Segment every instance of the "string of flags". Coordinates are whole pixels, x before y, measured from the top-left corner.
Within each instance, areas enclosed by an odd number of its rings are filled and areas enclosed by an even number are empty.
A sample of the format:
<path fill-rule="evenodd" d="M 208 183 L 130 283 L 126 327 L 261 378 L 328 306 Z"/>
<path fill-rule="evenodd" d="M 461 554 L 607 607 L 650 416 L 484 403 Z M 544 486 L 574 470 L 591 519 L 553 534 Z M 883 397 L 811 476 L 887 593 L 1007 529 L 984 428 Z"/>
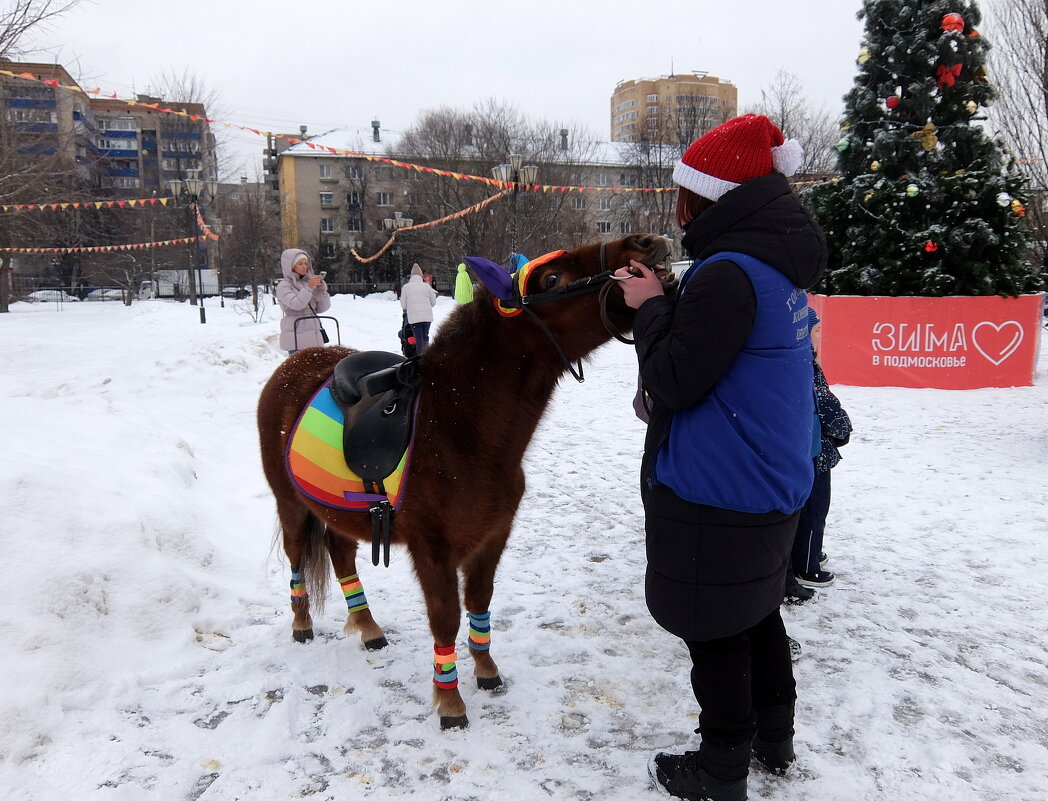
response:
<path fill-rule="evenodd" d="M 130 107 L 143 107 L 155 111 L 183 117 L 195 122 L 202 122 L 251 133 L 263 137 L 272 137 L 285 141 L 290 145 L 305 144 L 308 148 L 333 154 L 358 158 L 371 162 L 381 163 L 400 168 L 460 180 L 480 182 L 501 190 L 512 190 L 549 193 L 554 192 L 560 193 L 594 191 L 655 193 L 676 191 L 676 187 L 632 187 L 572 186 L 517 184 L 487 177 L 455 172 L 320 144 L 298 137 L 266 131 L 248 126 L 217 120 L 164 106 L 159 103 L 145 102 L 135 99 L 121 98 L 115 93 L 103 93 L 100 88 L 86 90 L 76 85 L 66 85 L 54 80 L 42 80 L 27 72 L 19 73 L 0 69 L 0 74 L 83 94 L 124 102 Z"/>
<path fill-rule="evenodd" d="M 74 254 L 120 252 L 155 248 L 196 242 L 199 237 L 184 237 L 175 239 L 141 243 L 75 247 L 0 247 L 0 252 L 27 254 Z"/>
<path fill-rule="evenodd" d="M 379 258 L 393 245 L 398 233 L 403 232 L 422 229 L 434 226 L 478 212 L 495 201 L 507 195 L 510 190 L 505 190 L 467 208 L 463 209 L 441 218 L 394 230 L 389 239 L 382 248 L 370 257 L 361 257 L 353 247 L 350 252 L 360 263 L 369 263 Z"/>
<path fill-rule="evenodd" d="M 164 206 L 174 202 L 174 198 L 151 198 L 97 201 L 60 202 L 48 203 L 6 204 L 0 205 L 0 212 L 53 211 L 65 211 L 71 209 L 134 208 L 150 205 L 154 206 L 158 204 Z"/>

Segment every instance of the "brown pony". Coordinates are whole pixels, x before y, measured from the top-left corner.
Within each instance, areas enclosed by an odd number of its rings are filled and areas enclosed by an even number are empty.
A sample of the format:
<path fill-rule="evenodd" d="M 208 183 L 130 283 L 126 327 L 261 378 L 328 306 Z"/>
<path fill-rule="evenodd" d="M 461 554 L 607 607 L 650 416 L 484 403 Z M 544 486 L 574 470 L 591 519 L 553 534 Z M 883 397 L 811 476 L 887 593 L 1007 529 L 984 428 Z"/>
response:
<path fill-rule="evenodd" d="M 469 626 L 468 645 L 479 687 L 496 692 L 503 686 L 499 671 L 490 654 L 489 610 L 495 573 L 526 485 L 521 460 L 567 363 L 582 359 L 631 325 L 632 315 L 616 286 L 607 292 L 573 295 L 528 307 L 531 311 L 509 318 L 498 312 L 488 291 L 450 314 L 420 359 L 421 381 L 414 442 L 398 510 L 393 515 L 391 542 L 406 545 L 425 599 L 434 645 L 434 697 L 442 728 L 467 726 L 466 707 L 458 691 L 455 646 L 461 620 L 458 572 L 462 571 Z M 356 631 L 369 650 L 387 645 L 384 634 L 367 607 L 356 569 L 357 542 L 372 539 L 368 513 L 330 508 L 300 494 L 289 477 L 285 461 L 288 438 L 302 410 L 342 358 L 355 351 L 343 347 L 307 348 L 283 362 L 263 389 L 257 411 L 263 469 L 274 494 L 286 553 L 292 570 L 293 636 L 298 642 L 313 638 L 308 593 L 322 603 L 329 572 L 328 555 L 350 606 L 345 632 Z M 638 260 L 654 268 L 666 284 L 673 276 L 660 265 L 670 252 L 663 237 L 638 233 L 604 245 L 589 245 L 560 255 L 535 268 L 527 278 L 527 294 L 550 291 Z"/>

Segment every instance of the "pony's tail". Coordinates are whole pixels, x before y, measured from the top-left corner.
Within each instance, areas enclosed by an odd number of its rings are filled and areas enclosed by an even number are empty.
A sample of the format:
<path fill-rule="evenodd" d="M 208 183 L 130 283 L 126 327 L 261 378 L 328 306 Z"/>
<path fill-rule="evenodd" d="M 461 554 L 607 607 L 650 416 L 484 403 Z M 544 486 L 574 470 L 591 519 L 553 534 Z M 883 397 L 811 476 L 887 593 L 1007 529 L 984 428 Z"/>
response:
<path fill-rule="evenodd" d="M 327 527 L 316 515 L 309 513 L 309 526 L 303 542 L 301 571 L 303 575 L 313 609 L 319 612 L 323 610 L 326 599 L 330 573 L 328 551 L 326 546 L 327 536 Z"/>

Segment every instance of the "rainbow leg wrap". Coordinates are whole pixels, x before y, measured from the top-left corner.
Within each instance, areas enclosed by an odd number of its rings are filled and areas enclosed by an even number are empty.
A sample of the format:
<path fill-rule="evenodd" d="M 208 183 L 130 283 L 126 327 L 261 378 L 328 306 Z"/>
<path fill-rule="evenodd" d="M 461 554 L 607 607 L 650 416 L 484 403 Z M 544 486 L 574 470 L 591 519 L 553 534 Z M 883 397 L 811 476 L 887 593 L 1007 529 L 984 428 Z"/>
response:
<path fill-rule="evenodd" d="M 357 573 L 347 577 L 338 579 L 347 603 L 348 610 L 350 613 L 362 611 L 368 609 L 368 604 Z"/>
<path fill-rule="evenodd" d="M 480 614 L 467 613 L 469 627 L 468 642 L 470 649 L 481 651 L 490 649 L 490 610 Z"/>
<path fill-rule="evenodd" d="M 454 645 L 441 647 L 434 644 L 434 673 L 433 682 L 440 689 L 448 690 L 456 688 L 458 684 L 457 665 L 457 658 Z"/>
<path fill-rule="evenodd" d="M 293 568 L 291 572 L 290 589 L 291 601 L 306 599 L 308 597 L 304 582 L 303 575 L 298 571 Z"/>

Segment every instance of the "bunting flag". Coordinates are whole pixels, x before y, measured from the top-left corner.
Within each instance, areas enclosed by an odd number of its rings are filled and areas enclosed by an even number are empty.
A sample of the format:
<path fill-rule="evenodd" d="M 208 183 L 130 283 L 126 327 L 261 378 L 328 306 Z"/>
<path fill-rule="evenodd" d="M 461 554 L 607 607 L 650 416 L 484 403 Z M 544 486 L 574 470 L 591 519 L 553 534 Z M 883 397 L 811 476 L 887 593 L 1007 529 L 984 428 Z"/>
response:
<path fill-rule="evenodd" d="M 71 247 L 0 247 L 0 252 L 27 254 L 71 254 L 117 252 L 140 250 L 197 242 L 199 237 L 185 237 L 183 238 L 151 242 L 97 246 Z"/>
<path fill-rule="evenodd" d="M 71 201 L 34 204 L 8 204 L 0 205 L 0 212 L 49 211 L 65 211 L 69 209 L 134 208 L 159 205 L 167 206 L 169 202 L 173 203 L 175 198 L 161 197 L 103 201 Z"/>
<path fill-rule="evenodd" d="M 392 246 L 398 233 L 414 230 L 419 230 L 434 226 L 478 212 L 495 201 L 505 197 L 509 194 L 509 190 L 505 190 L 467 208 L 438 219 L 410 226 L 395 230 L 385 245 L 378 251 L 370 257 L 361 257 L 353 247 L 350 252 L 360 263 L 368 263 L 377 259 Z"/>
<path fill-rule="evenodd" d="M 194 204 L 197 227 L 202 232 L 206 239 L 214 241 L 220 238 L 218 234 L 213 232 L 206 223 L 198 205 Z"/>

